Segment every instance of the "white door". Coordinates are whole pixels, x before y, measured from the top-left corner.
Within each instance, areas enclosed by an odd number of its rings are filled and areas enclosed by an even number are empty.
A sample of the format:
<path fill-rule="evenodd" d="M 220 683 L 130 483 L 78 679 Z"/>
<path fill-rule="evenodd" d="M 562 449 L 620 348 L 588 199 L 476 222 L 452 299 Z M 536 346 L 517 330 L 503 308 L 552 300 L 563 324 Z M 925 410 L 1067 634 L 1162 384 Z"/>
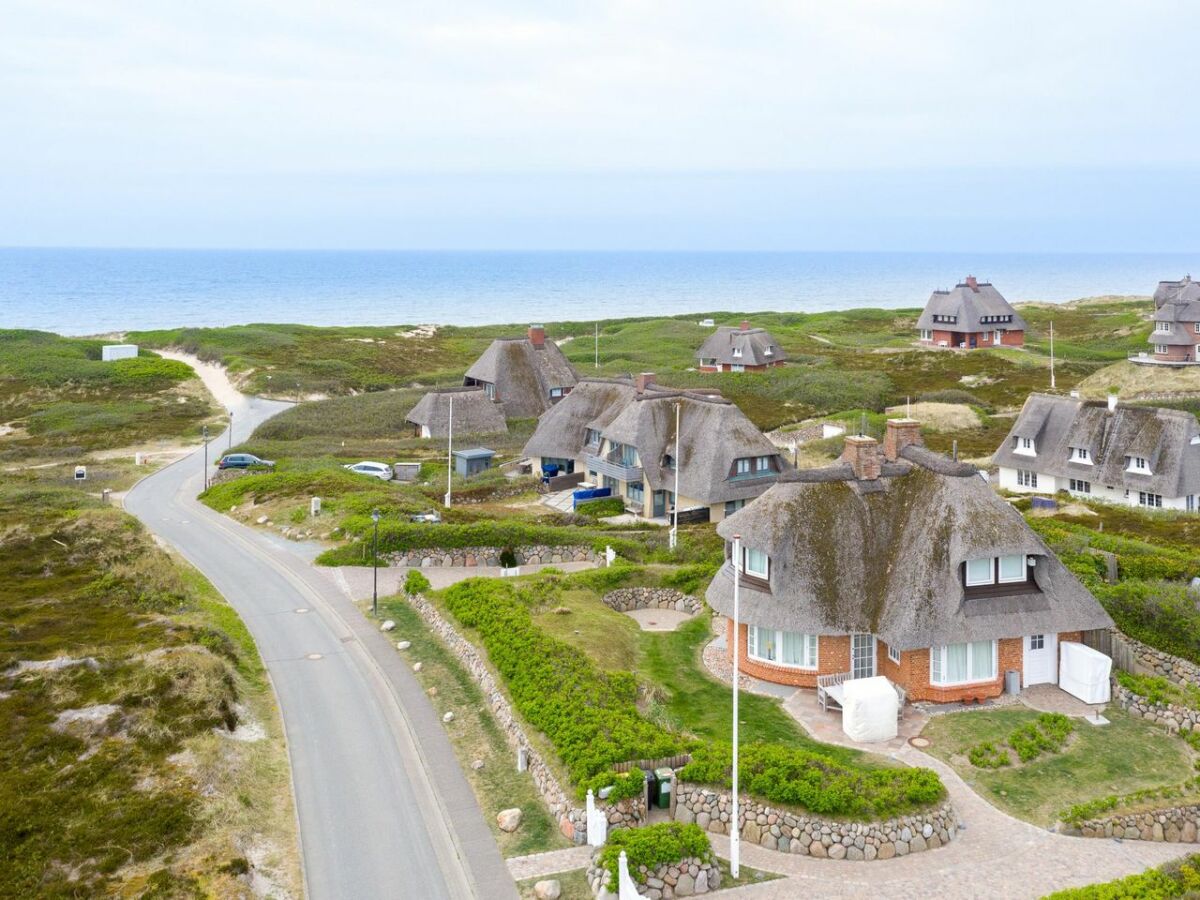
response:
<path fill-rule="evenodd" d="M 852 640 L 851 649 L 851 660 L 852 664 L 851 675 L 853 679 L 872 677 L 876 676 L 876 641 L 874 635 L 856 633 L 851 636 Z"/>
<path fill-rule="evenodd" d="M 1023 683 L 1025 687 L 1043 683 L 1057 683 L 1057 638 L 1055 634 L 1039 634 L 1024 636 L 1023 671 Z"/>
<path fill-rule="evenodd" d="M 994 345 L 1000 346 L 1002 342 L 1002 331 L 997 329 L 994 333 Z"/>

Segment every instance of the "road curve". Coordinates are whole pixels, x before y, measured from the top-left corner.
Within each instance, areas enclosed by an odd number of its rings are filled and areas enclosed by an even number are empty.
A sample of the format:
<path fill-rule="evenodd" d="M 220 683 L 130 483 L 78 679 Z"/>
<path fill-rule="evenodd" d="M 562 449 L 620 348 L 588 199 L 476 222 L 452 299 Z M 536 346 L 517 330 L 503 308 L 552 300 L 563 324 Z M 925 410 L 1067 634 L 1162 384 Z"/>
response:
<path fill-rule="evenodd" d="M 292 770 L 307 894 L 316 900 L 390 898 L 516 898 L 516 892 L 435 712 L 413 676 L 384 638 L 358 612 L 325 575 L 254 532 L 194 500 L 202 485 L 202 449 L 139 482 L 125 498 L 125 508 L 201 570 L 242 617 L 252 634 L 270 674 L 284 721 Z M 246 438 L 258 424 L 291 404 L 245 397 L 234 408 L 235 442 Z"/>

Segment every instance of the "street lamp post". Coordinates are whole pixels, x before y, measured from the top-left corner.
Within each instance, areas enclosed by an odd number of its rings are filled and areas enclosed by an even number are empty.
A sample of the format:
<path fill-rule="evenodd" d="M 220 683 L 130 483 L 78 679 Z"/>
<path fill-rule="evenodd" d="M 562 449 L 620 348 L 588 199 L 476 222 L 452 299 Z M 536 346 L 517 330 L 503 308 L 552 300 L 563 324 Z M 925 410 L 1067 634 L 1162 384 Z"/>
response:
<path fill-rule="evenodd" d="M 444 505 L 447 509 L 451 507 L 452 474 L 453 474 L 453 454 L 452 450 L 453 440 L 453 394 L 449 399 L 448 434 L 447 459 L 448 464 L 447 481 L 447 490 L 444 499 Z"/>
<path fill-rule="evenodd" d="M 202 435 L 204 447 L 204 461 L 203 478 L 205 491 L 208 487 L 208 448 L 209 438 L 208 425 L 202 426 Z"/>
<path fill-rule="evenodd" d="M 228 444 L 229 450 L 232 450 L 233 436 L 233 427 L 234 411 L 230 409 L 228 410 L 229 422 L 229 437 Z"/>
<path fill-rule="evenodd" d="M 372 608 L 373 616 L 377 616 L 378 609 L 377 574 L 377 554 L 378 524 L 381 517 L 381 512 L 377 509 L 373 509 L 371 515 L 373 523 L 373 539 L 372 546 L 373 568 L 373 587 Z"/>
<path fill-rule="evenodd" d="M 677 401 L 675 405 L 676 418 L 675 425 L 676 432 L 675 451 L 673 461 L 675 470 L 673 504 L 673 522 L 669 534 L 669 547 L 672 551 L 677 547 L 679 487 L 680 455 L 680 425 L 681 403 Z"/>
<path fill-rule="evenodd" d="M 740 861 L 740 829 L 738 796 L 739 784 L 739 688 L 740 666 L 740 592 L 741 538 L 740 534 L 735 534 L 733 540 L 733 628 L 732 633 L 733 651 L 732 704 L 733 715 L 732 730 L 732 807 L 730 834 L 730 873 L 735 880 L 739 877 Z"/>

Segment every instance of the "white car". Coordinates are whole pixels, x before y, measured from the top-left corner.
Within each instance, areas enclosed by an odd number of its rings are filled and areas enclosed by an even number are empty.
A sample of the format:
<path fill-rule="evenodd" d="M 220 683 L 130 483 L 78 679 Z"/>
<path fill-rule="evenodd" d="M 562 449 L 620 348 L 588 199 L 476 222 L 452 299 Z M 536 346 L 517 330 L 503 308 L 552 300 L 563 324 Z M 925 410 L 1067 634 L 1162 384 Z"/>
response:
<path fill-rule="evenodd" d="M 343 467 L 353 472 L 378 478 L 385 481 L 391 479 L 394 473 L 392 469 L 389 465 L 377 462 L 369 461 L 363 461 L 356 464 L 348 464 Z"/>

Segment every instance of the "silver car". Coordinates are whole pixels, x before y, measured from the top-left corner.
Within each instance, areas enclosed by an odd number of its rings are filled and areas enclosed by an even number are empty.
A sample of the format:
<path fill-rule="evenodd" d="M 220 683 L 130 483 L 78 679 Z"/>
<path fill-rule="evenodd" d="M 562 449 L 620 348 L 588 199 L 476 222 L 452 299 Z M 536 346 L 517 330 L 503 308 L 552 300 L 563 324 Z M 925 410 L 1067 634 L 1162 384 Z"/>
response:
<path fill-rule="evenodd" d="M 353 472 L 378 478 L 385 481 L 392 479 L 394 473 L 392 469 L 389 465 L 377 462 L 369 461 L 363 461 L 356 464 L 347 464 L 343 468 Z"/>

